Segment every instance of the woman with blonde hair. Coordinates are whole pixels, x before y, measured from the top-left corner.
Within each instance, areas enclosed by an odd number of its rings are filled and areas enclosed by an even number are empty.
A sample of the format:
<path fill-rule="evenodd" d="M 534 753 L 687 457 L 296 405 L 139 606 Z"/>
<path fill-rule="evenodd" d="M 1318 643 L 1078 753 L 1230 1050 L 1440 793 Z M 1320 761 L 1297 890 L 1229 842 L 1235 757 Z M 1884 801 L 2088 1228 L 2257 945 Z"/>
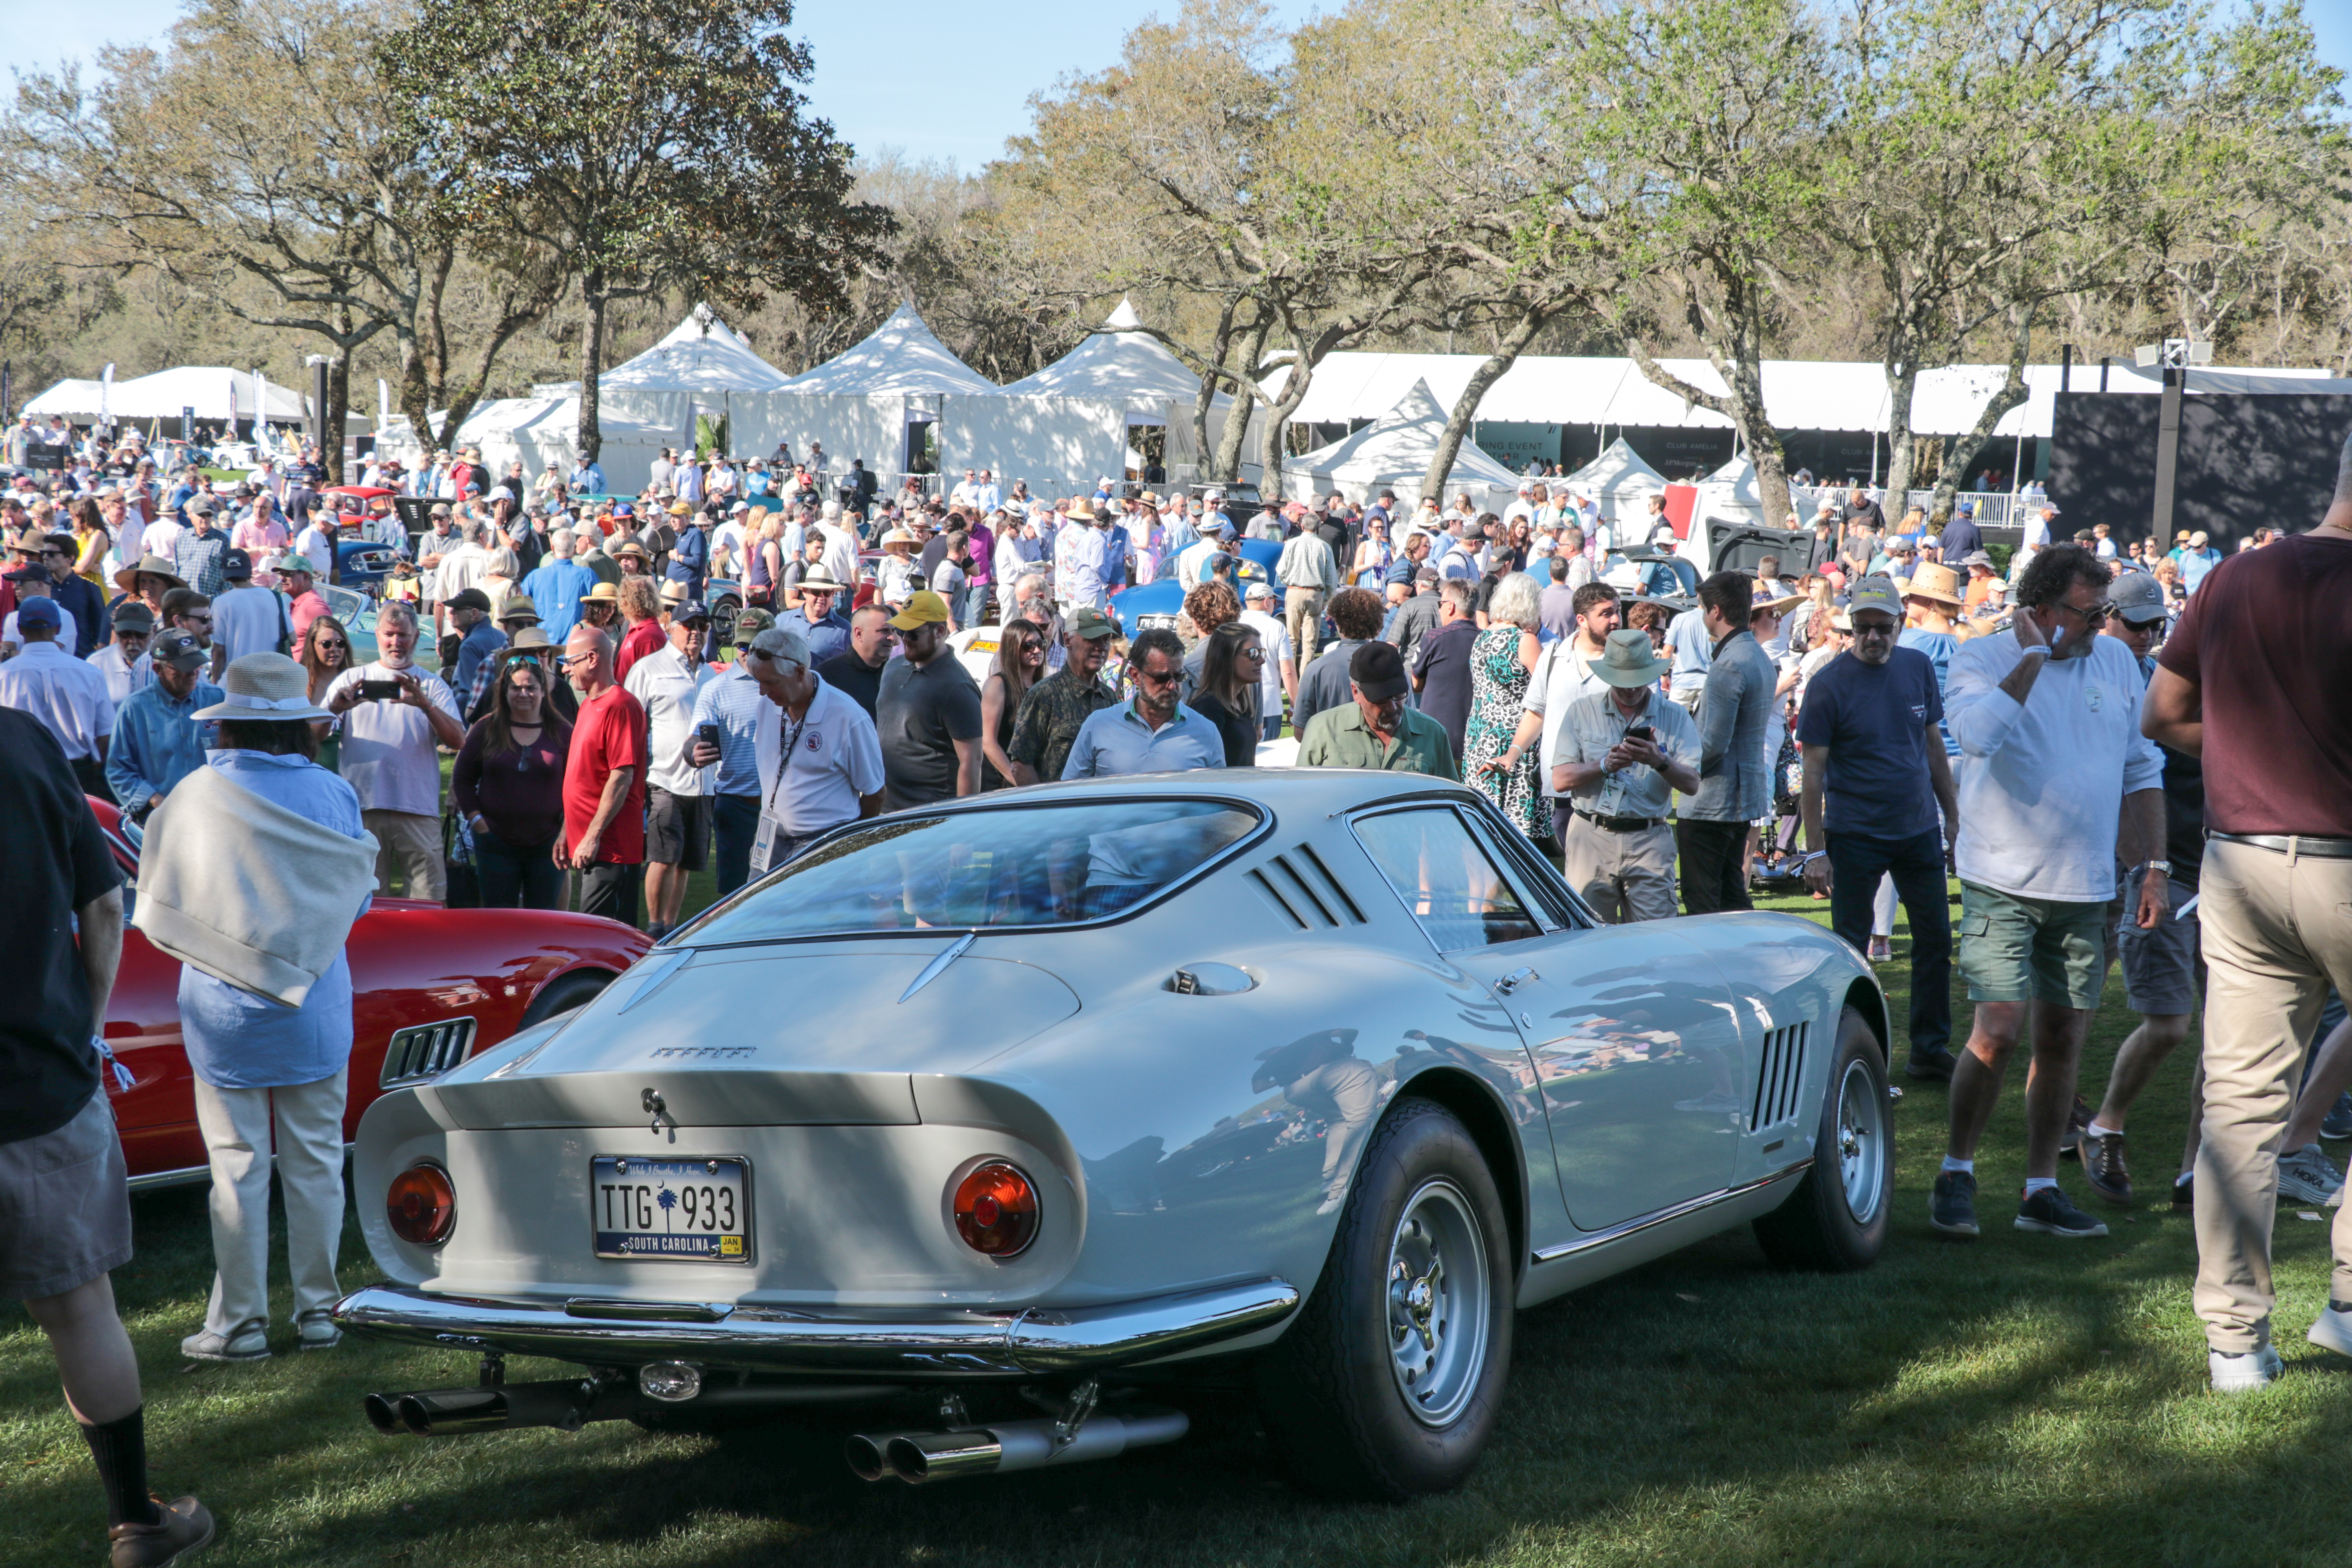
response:
<path fill-rule="evenodd" d="M 1471 705 L 1465 733 L 1463 776 L 1488 796 L 1530 839 L 1548 837 L 1552 828 L 1538 771 L 1540 760 L 1531 749 L 1513 768 L 1489 768 L 1486 764 L 1504 757 L 1511 748 L 1529 680 L 1541 650 L 1538 637 L 1540 590 L 1533 575 L 1515 571 L 1497 584 L 1487 608 L 1487 627 L 1477 636 L 1471 647 Z"/>
<path fill-rule="evenodd" d="M 94 498 L 83 497 L 72 506 L 72 535 L 76 545 L 74 572 L 100 589 L 103 597 L 110 597 L 104 563 L 114 542 Z"/>
<path fill-rule="evenodd" d="M 517 583 L 520 575 L 519 557 L 511 548 L 502 545 L 490 552 L 488 566 L 478 586 L 490 602 L 493 623 L 502 614 L 507 601 L 517 592 Z"/>
<path fill-rule="evenodd" d="M 314 616 L 300 637 L 296 658 L 307 675 L 309 699 L 314 706 L 324 707 L 323 696 L 335 679 L 352 666 L 349 634 L 341 621 L 331 613 Z M 340 719 L 312 720 L 311 727 L 318 742 L 316 762 L 330 772 L 339 772 Z"/>
<path fill-rule="evenodd" d="M 1005 622 L 999 629 L 996 664 L 982 686 L 982 787 L 983 791 L 1038 782 L 1031 770 L 1010 758 L 1007 750 L 1019 708 L 1025 694 L 1045 674 L 1048 651 L 1042 629 L 1030 620 L 1015 617 Z"/>
<path fill-rule="evenodd" d="M 882 536 L 884 557 L 878 567 L 878 597 L 894 610 L 902 609 L 920 584 L 919 566 L 915 559 L 916 535 L 905 527 L 893 527 Z"/>

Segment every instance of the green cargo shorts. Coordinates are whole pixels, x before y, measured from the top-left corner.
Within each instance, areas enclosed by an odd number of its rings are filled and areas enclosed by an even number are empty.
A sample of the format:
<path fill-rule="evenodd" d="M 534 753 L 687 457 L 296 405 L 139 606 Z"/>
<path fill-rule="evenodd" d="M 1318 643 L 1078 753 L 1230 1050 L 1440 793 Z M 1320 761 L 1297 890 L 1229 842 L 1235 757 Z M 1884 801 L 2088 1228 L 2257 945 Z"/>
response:
<path fill-rule="evenodd" d="M 1972 1002 L 2013 1002 L 2035 999 L 2082 1010 L 2097 1008 L 2105 980 L 2106 901 L 2076 902 L 2031 899 L 1963 881 L 1957 963 Z"/>

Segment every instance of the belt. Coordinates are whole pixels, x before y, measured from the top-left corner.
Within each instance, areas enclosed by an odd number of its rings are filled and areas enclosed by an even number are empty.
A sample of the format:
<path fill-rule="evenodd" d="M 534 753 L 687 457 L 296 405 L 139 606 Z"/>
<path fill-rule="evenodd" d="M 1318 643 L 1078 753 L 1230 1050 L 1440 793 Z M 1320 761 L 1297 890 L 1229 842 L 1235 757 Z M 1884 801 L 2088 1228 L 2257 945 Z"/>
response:
<path fill-rule="evenodd" d="M 1606 831 L 1623 834 L 1647 830 L 1664 825 L 1666 819 L 1633 816 L 1605 816 L 1580 809 L 1572 808 L 1574 816 L 1588 821 Z"/>
<path fill-rule="evenodd" d="M 2277 853 L 2322 858 L 2352 859 L 2352 838 L 2330 837 L 2243 835 L 2208 830 L 2209 839 L 2242 844 Z"/>

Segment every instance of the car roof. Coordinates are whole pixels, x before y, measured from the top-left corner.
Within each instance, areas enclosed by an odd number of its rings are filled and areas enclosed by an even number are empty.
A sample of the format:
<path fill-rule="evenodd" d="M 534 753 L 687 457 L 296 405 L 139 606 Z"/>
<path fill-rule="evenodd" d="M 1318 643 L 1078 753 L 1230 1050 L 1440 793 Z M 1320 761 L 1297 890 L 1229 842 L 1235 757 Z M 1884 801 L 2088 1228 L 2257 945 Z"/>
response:
<path fill-rule="evenodd" d="M 1483 798 L 1467 787 L 1425 774 L 1363 769 L 1306 767 L 1302 768 L 1225 768 L 1054 782 L 966 798 L 960 805 L 981 806 L 1023 804 L 1066 804 L 1118 796 L 1135 798 L 1227 796 L 1247 800 L 1294 819 L 1325 816 L 1389 800 L 1435 795 L 1474 800 Z"/>

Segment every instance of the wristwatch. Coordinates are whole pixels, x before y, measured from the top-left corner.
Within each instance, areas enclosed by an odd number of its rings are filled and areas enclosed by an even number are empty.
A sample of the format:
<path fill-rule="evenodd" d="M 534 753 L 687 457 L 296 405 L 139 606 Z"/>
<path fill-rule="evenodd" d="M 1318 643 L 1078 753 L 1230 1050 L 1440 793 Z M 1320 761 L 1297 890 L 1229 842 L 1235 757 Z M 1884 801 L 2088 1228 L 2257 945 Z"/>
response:
<path fill-rule="evenodd" d="M 2143 863 L 2141 869 L 2143 873 L 2149 870 L 2162 871 L 2168 879 L 2172 870 L 2171 863 L 2168 860 L 2160 859 L 2154 859 Z"/>

